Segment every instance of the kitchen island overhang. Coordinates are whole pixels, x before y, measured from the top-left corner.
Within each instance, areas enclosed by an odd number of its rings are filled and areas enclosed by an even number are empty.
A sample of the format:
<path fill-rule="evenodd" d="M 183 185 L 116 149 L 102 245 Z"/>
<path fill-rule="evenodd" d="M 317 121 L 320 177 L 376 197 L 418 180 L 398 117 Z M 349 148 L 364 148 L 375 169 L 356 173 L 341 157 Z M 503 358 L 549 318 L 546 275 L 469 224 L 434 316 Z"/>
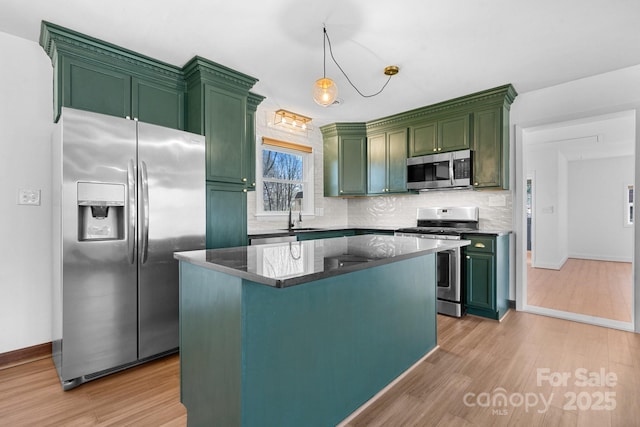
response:
<path fill-rule="evenodd" d="M 181 400 L 187 409 L 189 425 L 232 425 L 325 426 L 339 423 L 436 346 L 436 252 L 467 245 L 467 241 L 427 241 L 418 238 L 368 235 L 247 247 L 175 253 L 180 263 Z"/>

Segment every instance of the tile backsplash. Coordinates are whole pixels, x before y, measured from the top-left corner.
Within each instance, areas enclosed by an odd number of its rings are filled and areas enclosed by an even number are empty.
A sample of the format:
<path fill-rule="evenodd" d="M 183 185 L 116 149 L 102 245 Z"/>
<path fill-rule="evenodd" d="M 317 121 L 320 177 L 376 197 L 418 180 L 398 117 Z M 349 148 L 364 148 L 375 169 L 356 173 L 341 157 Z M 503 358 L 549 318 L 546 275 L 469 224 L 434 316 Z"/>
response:
<path fill-rule="evenodd" d="M 510 191 L 449 190 L 425 192 L 415 195 L 386 196 L 348 199 L 348 224 L 352 227 L 381 226 L 407 227 L 416 225 L 416 216 L 417 208 L 428 207 L 479 206 L 480 228 L 486 230 L 505 231 L 512 230 L 512 195 Z"/>

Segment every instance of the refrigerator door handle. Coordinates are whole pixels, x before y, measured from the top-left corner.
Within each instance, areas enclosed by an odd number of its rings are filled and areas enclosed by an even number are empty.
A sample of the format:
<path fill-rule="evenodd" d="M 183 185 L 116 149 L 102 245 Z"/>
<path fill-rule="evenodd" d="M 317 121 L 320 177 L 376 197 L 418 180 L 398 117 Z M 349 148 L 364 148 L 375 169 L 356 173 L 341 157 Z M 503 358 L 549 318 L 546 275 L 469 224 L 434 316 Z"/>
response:
<path fill-rule="evenodd" d="M 145 161 L 140 161 L 141 169 L 141 176 L 142 198 L 142 218 L 141 261 L 142 265 L 146 262 L 148 255 L 149 222 L 149 193 L 148 180 L 147 167 Z"/>
<path fill-rule="evenodd" d="M 129 213 L 128 236 L 128 259 L 132 265 L 135 261 L 136 243 L 137 239 L 136 224 L 136 176 L 134 160 L 130 159 L 128 163 L 127 175 L 128 205 Z"/>

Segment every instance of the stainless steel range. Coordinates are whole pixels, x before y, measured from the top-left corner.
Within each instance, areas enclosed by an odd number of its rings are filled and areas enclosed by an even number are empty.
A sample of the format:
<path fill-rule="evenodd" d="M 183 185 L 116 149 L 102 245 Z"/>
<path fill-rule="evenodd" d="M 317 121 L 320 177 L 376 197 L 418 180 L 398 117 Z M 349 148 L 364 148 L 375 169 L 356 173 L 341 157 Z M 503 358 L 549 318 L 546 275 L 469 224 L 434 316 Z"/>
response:
<path fill-rule="evenodd" d="M 417 213 L 417 226 L 395 230 L 395 236 L 406 236 L 433 239 L 449 239 L 460 240 L 462 234 L 478 230 L 479 212 L 478 207 L 453 207 L 447 208 L 436 207 L 432 208 L 418 208 Z M 464 313 L 462 290 L 462 260 L 460 247 L 452 250 L 438 252 L 437 257 L 437 308 L 439 313 L 457 317 L 461 317 Z"/>

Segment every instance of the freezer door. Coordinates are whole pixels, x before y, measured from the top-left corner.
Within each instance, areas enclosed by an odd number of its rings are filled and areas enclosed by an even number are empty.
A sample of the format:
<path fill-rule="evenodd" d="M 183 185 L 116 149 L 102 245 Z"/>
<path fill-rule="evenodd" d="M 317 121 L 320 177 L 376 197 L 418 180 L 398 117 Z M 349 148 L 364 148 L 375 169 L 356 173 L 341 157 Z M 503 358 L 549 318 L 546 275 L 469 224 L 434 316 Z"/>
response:
<path fill-rule="evenodd" d="M 205 248 L 205 149 L 203 136 L 138 122 L 138 159 L 139 181 L 138 185 L 139 199 L 138 203 L 139 221 L 139 325 L 139 358 L 143 359 L 179 347 L 179 322 L 178 313 L 179 302 L 178 263 L 173 257 L 173 252 Z"/>
<path fill-rule="evenodd" d="M 137 306 L 136 265 L 130 256 L 135 210 L 135 185 L 129 185 L 130 174 L 127 166 L 136 155 L 135 122 L 113 117 L 64 108 L 62 113 L 58 151 L 62 163 L 60 184 L 60 201 L 61 241 L 61 261 L 62 336 L 53 338 L 61 352 L 57 359 L 59 374 L 63 382 L 129 363 L 137 360 Z"/>

